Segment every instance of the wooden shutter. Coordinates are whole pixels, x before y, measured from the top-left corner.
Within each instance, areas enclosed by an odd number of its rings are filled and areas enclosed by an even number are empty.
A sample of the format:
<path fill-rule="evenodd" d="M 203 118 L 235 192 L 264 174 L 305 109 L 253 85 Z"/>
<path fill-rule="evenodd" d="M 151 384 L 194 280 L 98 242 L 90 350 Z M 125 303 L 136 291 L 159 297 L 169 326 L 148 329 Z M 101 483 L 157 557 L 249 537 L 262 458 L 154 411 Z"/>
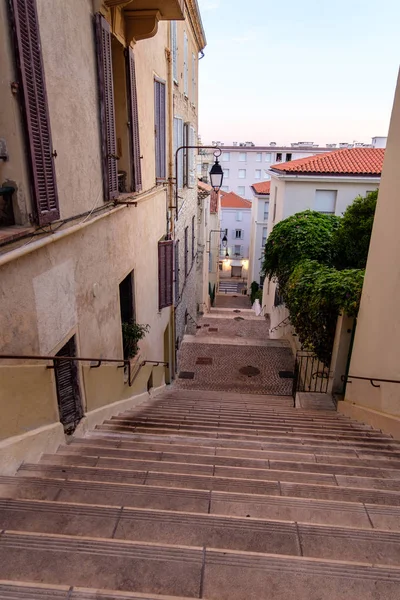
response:
<path fill-rule="evenodd" d="M 129 97 L 129 116 L 131 135 L 131 143 L 132 173 L 132 191 L 139 192 L 142 188 L 142 178 L 140 152 L 139 121 L 136 79 L 135 60 L 135 56 L 133 50 L 129 46 L 127 56 L 128 91 Z"/>
<path fill-rule="evenodd" d="M 40 225 L 44 225 L 58 219 L 60 215 L 59 211 L 49 115 L 39 29 L 36 0 L 11 0 L 12 18 L 15 40 L 18 67 L 22 92 L 25 121 L 29 146 L 29 153 L 32 182 L 32 194 L 37 220 Z"/>
<path fill-rule="evenodd" d="M 80 398 L 77 362 L 66 360 L 55 361 L 55 369 L 56 385 L 60 420 L 65 428 L 74 427 L 84 415 Z M 76 352 L 74 336 L 72 337 L 57 354 L 57 356 L 75 356 Z"/>
<path fill-rule="evenodd" d="M 99 12 L 95 16 L 99 89 L 102 149 L 104 194 L 106 201 L 114 199 L 118 197 L 118 179 L 115 118 L 112 60 L 111 47 L 111 36 L 110 27 L 108 23 Z"/>
<path fill-rule="evenodd" d="M 189 252 L 188 245 L 188 227 L 185 227 L 184 234 L 184 262 L 185 280 L 188 274 L 188 250 Z"/>
<path fill-rule="evenodd" d="M 173 305 L 173 241 L 160 241 L 158 245 L 159 290 L 159 311 L 160 309 Z"/>
<path fill-rule="evenodd" d="M 174 265 L 175 263 L 174 271 L 175 293 L 175 305 L 177 305 L 179 301 L 180 293 L 180 278 L 179 276 L 180 272 L 180 268 L 179 245 L 179 241 L 178 239 L 175 243 L 174 254 Z"/>
<path fill-rule="evenodd" d="M 162 179 L 166 179 L 166 113 L 165 115 L 166 105 L 165 83 L 155 80 L 155 156 L 156 178 Z"/>
<path fill-rule="evenodd" d="M 192 219 L 192 263 L 193 263 L 195 256 L 195 216 L 193 216 Z"/>
<path fill-rule="evenodd" d="M 186 32 L 184 32 L 184 69 L 183 73 L 184 85 L 184 95 L 188 97 L 188 38 Z"/>
<path fill-rule="evenodd" d="M 171 49 L 172 53 L 173 71 L 173 78 L 175 82 L 178 82 L 178 75 L 177 54 L 178 50 L 177 45 L 177 21 L 171 21 Z"/>

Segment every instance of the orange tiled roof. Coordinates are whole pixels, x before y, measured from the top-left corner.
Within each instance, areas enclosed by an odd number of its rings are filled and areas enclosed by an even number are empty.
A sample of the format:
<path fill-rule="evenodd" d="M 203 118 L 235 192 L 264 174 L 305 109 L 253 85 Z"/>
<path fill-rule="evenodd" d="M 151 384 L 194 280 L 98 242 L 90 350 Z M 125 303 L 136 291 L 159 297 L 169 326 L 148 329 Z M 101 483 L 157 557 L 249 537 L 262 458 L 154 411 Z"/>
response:
<path fill-rule="evenodd" d="M 297 159 L 289 162 L 274 164 L 270 169 L 277 172 L 303 174 L 319 174 L 342 175 L 360 175 L 381 176 L 385 149 L 371 148 L 345 148 L 347 149 L 338 150 L 305 158 Z"/>
<path fill-rule="evenodd" d="M 247 209 L 251 208 L 252 204 L 251 201 L 246 200 L 232 192 L 223 194 L 221 201 L 221 208 L 230 208 Z"/>
<path fill-rule="evenodd" d="M 270 188 L 271 182 L 269 181 L 263 181 L 265 182 L 256 183 L 251 186 L 256 194 L 258 194 L 265 195 L 270 194 Z"/>

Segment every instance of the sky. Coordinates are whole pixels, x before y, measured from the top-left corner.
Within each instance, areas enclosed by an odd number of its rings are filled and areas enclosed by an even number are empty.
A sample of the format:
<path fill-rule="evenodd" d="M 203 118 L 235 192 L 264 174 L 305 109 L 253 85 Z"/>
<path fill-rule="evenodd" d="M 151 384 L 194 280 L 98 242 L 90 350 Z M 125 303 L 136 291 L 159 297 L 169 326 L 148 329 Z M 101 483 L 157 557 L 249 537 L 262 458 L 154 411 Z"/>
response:
<path fill-rule="evenodd" d="M 400 58 L 400 0 L 198 0 L 207 40 L 204 58 L 200 60 L 199 99 L 199 133 L 204 144 L 219 141 L 226 143 L 252 141 L 256 144 L 268 144 L 272 141 L 282 144 L 301 141 L 310 141 L 320 144 L 358 141 L 370 144 L 372 136 L 387 136 Z"/>

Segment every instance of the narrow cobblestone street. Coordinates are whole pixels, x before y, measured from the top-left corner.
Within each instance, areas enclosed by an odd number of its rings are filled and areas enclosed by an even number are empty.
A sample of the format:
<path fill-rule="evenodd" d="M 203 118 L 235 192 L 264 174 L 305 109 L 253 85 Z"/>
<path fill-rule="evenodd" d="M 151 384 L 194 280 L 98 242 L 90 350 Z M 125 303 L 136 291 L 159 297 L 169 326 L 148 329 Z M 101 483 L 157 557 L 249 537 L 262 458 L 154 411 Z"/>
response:
<path fill-rule="evenodd" d="M 185 336 L 179 354 L 180 375 L 176 382 L 177 387 L 183 389 L 197 389 L 256 394 L 291 395 L 292 380 L 279 377 L 280 371 L 293 371 L 293 355 L 286 340 L 269 340 L 269 320 L 262 317 L 257 317 L 249 307 L 250 303 L 247 297 L 238 297 L 226 295 L 217 295 L 216 308 L 199 320 L 196 334 Z"/>

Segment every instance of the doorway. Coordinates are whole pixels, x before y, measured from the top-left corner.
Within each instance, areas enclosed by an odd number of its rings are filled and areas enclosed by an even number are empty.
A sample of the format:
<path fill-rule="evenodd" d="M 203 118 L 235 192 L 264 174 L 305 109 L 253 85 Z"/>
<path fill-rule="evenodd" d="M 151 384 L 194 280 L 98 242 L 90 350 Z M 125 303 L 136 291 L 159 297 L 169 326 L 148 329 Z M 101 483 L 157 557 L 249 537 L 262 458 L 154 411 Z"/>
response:
<path fill-rule="evenodd" d="M 231 277 L 234 278 L 241 278 L 242 276 L 242 266 L 232 266 L 231 269 Z"/>
<path fill-rule="evenodd" d="M 120 309 L 122 327 L 125 324 L 131 324 L 135 322 L 135 307 L 134 284 L 134 271 L 131 271 L 119 285 Z M 124 343 L 123 353 L 124 351 L 124 359 L 128 359 L 132 349 L 129 348 L 129 344 Z"/>
<path fill-rule="evenodd" d="M 56 360 L 54 364 L 58 405 L 60 420 L 64 427 L 65 433 L 70 433 L 74 431 L 77 425 L 83 416 L 83 411 L 80 392 L 78 367 L 76 361 L 66 360 Z M 73 336 L 61 349 L 56 355 L 58 357 L 72 357 L 76 356 L 76 349 L 75 336 Z"/>

